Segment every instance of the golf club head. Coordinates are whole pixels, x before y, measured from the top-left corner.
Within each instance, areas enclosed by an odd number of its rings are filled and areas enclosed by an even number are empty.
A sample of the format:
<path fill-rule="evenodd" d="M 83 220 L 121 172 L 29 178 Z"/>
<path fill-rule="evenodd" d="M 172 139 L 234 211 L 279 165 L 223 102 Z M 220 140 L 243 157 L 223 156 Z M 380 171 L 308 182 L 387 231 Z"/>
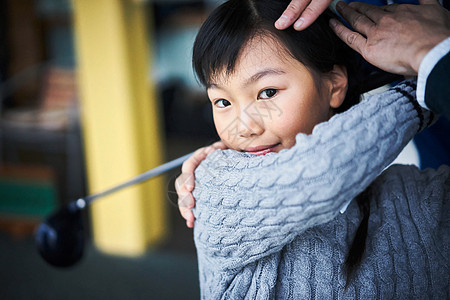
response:
<path fill-rule="evenodd" d="M 40 254 L 46 262 L 54 266 L 61 267 L 68 267 L 73 265 L 79 261 L 83 255 L 85 243 L 85 236 L 82 213 L 81 210 L 73 206 L 65 205 L 51 215 L 44 221 L 40 225 L 36 233 L 35 238 L 36 245 Z"/>

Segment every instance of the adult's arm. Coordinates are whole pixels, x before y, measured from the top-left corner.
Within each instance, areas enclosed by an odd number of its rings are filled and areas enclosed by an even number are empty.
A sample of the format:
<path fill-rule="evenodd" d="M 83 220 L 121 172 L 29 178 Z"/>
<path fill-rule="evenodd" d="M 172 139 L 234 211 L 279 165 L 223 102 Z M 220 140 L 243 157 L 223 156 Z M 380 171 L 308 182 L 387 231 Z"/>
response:
<path fill-rule="evenodd" d="M 450 37 L 449 37 L 434 48 L 429 52 L 421 63 L 418 76 L 417 97 L 418 101 L 423 107 L 428 108 L 436 112 L 443 114 L 446 118 L 450 120 L 450 103 L 449 99 L 450 91 Z"/>
<path fill-rule="evenodd" d="M 279 153 L 260 156 L 229 150 L 218 150 L 209 155 L 196 170 L 194 195 L 196 200 L 194 236 L 198 252 L 211 261 L 220 268 L 236 268 L 278 251 L 297 236 L 309 228 L 332 220 L 346 204 L 364 190 L 398 154 L 417 131 L 429 124 L 431 117 L 428 111 L 422 110 L 414 99 L 415 87 L 412 83 L 404 83 L 383 93 L 372 96 L 344 113 L 332 117 L 329 121 L 316 126 L 311 135 L 297 134 L 295 146 Z"/>
<path fill-rule="evenodd" d="M 443 114 L 450 118 L 450 103 L 448 99 L 450 88 L 450 72 L 448 55 L 450 48 L 450 13 L 435 0 L 420 0 L 421 5 L 394 5 L 379 7 L 363 3 L 353 2 L 348 5 L 343 2 L 338 3 L 337 10 L 349 23 L 355 31 L 349 29 L 335 19 L 329 23 L 337 35 L 352 48 L 357 51 L 370 63 L 386 71 L 404 75 L 418 75 L 417 99 L 422 106 Z"/>
<path fill-rule="evenodd" d="M 367 34 L 367 40 L 361 35 L 348 29 L 338 22 L 332 23 L 334 31 L 348 44 L 363 55 L 370 62 L 388 71 L 405 75 L 416 75 L 418 70 L 415 70 L 410 61 L 402 61 L 406 58 L 411 59 L 416 57 L 415 50 L 424 48 L 426 50 L 448 34 L 443 24 L 448 24 L 448 13 L 433 0 L 421 1 L 423 4 L 430 3 L 430 5 L 413 6 L 403 5 L 380 8 L 362 3 L 354 3 L 349 6 L 341 3 L 338 7 L 340 13 L 349 20 L 354 26 Z M 439 51 L 433 50 L 433 55 L 427 55 L 420 67 L 417 90 L 417 100 L 425 108 L 430 108 L 445 115 L 450 119 L 450 102 L 446 101 L 450 86 L 448 73 L 450 69 L 448 65 L 448 56 L 433 70 L 436 63 L 448 50 L 449 46 L 447 42 L 447 48 L 436 47 Z M 183 164 L 183 172 L 177 179 L 175 184 L 178 196 L 178 201 L 181 215 L 185 218 L 188 227 L 194 227 L 194 216 L 191 210 L 195 206 L 195 201 L 191 193 L 194 187 L 194 171 L 201 161 L 219 145 L 224 148 L 223 144 L 217 143 L 211 146 L 199 149 L 193 157 Z M 292 0 L 280 19 L 276 22 L 275 26 L 280 29 L 285 29 L 293 23 L 300 17 L 302 25 L 297 22 L 294 27 L 299 30 L 303 29 L 310 25 L 327 6 L 332 0 Z M 423 28 L 415 29 L 419 22 Z M 424 43 L 428 48 L 419 43 Z M 374 19 L 368 19 L 368 15 Z M 425 93 L 427 101 L 425 105 Z M 433 27 L 442 28 L 437 30 Z"/>

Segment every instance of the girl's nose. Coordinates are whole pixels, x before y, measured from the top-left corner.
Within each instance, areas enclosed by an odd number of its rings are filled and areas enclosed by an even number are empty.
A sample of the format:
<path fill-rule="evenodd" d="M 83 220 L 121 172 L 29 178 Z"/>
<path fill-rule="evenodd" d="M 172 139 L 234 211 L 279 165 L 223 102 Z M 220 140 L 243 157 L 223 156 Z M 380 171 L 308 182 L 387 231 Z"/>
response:
<path fill-rule="evenodd" d="M 246 111 L 245 111 L 241 114 L 240 123 L 239 133 L 240 137 L 248 138 L 249 137 L 261 135 L 264 131 L 264 124 L 263 120 L 259 120 L 255 115 L 252 115 L 248 110 Z"/>

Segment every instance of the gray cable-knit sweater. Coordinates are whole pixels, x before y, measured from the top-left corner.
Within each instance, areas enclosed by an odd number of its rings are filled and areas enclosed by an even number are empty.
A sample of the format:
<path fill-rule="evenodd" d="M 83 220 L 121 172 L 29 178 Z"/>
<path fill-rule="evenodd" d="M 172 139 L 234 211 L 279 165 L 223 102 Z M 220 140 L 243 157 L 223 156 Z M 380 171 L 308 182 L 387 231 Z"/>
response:
<path fill-rule="evenodd" d="M 414 101 L 414 87 L 409 83 L 404 83 L 386 92 L 373 96 L 347 111 L 315 127 L 312 135 L 298 134 L 294 148 L 261 156 L 229 150 L 213 152 L 197 169 L 194 196 L 196 200 L 194 237 L 198 256 L 201 299 L 449 299 L 449 230 L 450 169 L 446 166 L 422 172 L 412 166 L 392 166 L 382 172 L 420 128 L 426 126 L 432 117 L 429 112 L 421 110 Z M 358 205 L 352 200 L 343 214 L 347 203 L 370 184 L 372 192 L 368 234 L 365 254 L 352 282 L 346 291 L 343 264 L 355 232 L 361 220 Z"/>

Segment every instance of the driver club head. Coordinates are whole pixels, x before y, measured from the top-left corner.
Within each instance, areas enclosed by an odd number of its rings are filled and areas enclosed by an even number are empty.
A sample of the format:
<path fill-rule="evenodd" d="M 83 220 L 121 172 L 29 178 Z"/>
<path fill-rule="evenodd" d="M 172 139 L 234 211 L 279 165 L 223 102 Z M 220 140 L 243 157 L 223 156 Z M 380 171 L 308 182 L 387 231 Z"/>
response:
<path fill-rule="evenodd" d="M 67 205 L 62 207 L 49 216 L 46 220 L 41 223 L 37 230 L 35 237 L 35 241 L 39 252 L 43 259 L 53 266 L 62 267 L 68 267 L 73 265 L 79 261 L 83 255 L 85 243 L 85 236 L 82 213 L 80 209 L 73 206 Z"/>
<path fill-rule="evenodd" d="M 104 191 L 81 198 L 62 207 L 44 220 L 38 228 L 35 237 L 35 241 L 37 248 L 43 259 L 53 266 L 62 267 L 68 267 L 73 265 L 79 261 L 83 255 L 85 244 L 85 232 L 83 220 L 82 210 L 93 201 L 97 199 L 113 193 L 130 186 L 137 184 L 164 173 L 174 168 L 179 166 L 190 157 L 194 153 L 190 153 L 147 171 L 129 180 L 114 186 Z"/>

